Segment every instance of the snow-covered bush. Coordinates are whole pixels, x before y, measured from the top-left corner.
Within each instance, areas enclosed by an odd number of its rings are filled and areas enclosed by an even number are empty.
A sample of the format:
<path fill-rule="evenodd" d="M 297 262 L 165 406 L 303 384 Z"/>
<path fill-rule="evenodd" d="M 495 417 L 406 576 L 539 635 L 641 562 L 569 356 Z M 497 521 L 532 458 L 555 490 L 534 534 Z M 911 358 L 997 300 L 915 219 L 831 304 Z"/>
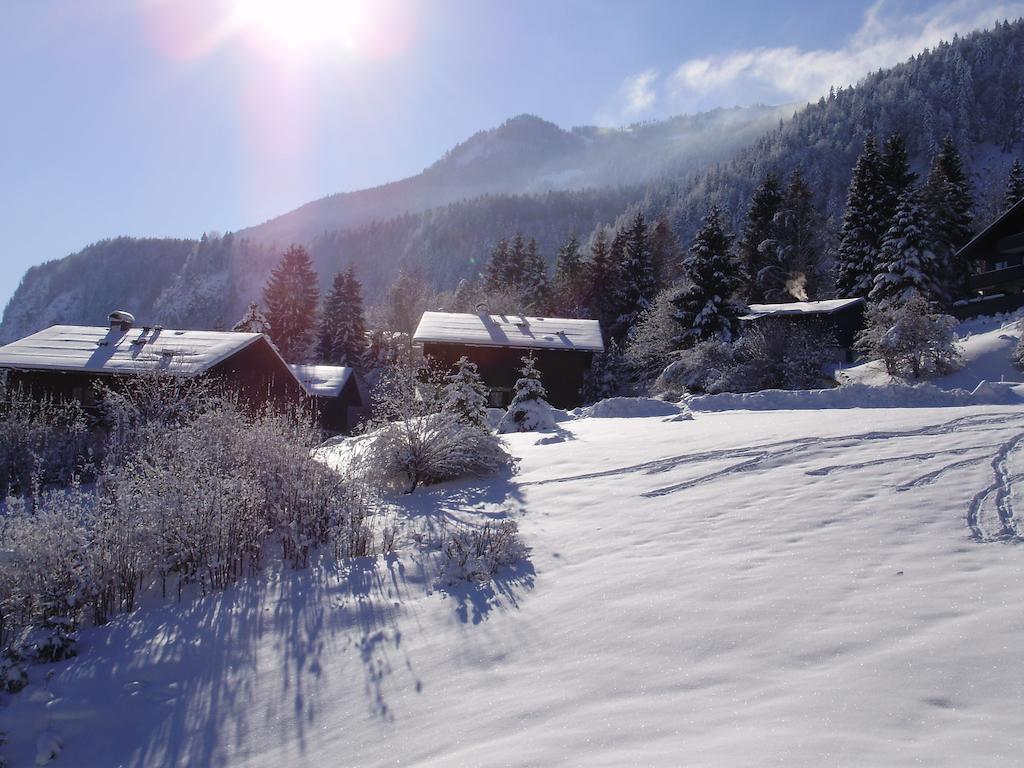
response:
<path fill-rule="evenodd" d="M 85 416 L 78 403 L 64 403 L 46 399 L 37 399 L 21 389 L 0 384 L 0 498 L 9 493 L 30 493 L 35 485 L 66 484 L 77 474 L 89 472 L 93 461 L 92 442 L 87 429 Z"/>
<path fill-rule="evenodd" d="M 197 404 L 187 416 L 148 413 L 153 401 L 140 402 L 138 411 L 127 396 L 111 406 L 117 415 L 109 434 L 117 449 L 109 451 L 94 486 L 44 490 L 35 499 L 9 498 L 0 521 L 0 647 L 13 659 L 53 660 L 66 653 L 66 641 L 83 622 L 101 624 L 122 611 L 132 611 L 143 591 L 180 595 L 184 585 L 197 584 L 204 593 L 225 587 L 264 565 L 268 542 L 290 567 L 305 567 L 314 548 L 333 547 L 336 557 L 361 556 L 374 552 L 374 539 L 369 522 L 373 491 L 315 460 L 310 451 L 316 440 L 316 431 L 302 413 L 250 412 L 223 398 Z M 152 394 L 167 405 L 177 384 L 168 380 L 166 389 Z"/>
<path fill-rule="evenodd" d="M 409 494 L 421 483 L 431 484 L 469 475 L 489 474 L 509 466 L 512 460 L 499 438 L 490 432 L 486 424 L 473 423 L 462 407 L 465 403 L 444 385 L 442 377 L 435 372 L 404 369 L 395 371 L 379 390 L 377 404 L 378 416 L 366 427 L 365 446 L 360 464 L 364 475 L 373 485 L 400 486 Z"/>
<path fill-rule="evenodd" d="M 529 432 L 554 429 L 554 422 L 551 406 L 545 401 L 546 393 L 540 379 L 540 373 L 532 356 L 528 355 L 522 358 L 523 366 L 520 370 L 521 377 L 515 382 L 513 398 L 505 415 L 498 424 L 498 433 Z"/>
<path fill-rule="evenodd" d="M 729 343 L 713 339 L 678 352 L 678 359 L 664 370 L 654 385 L 654 391 L 662 395 L 679 397 L 686 393 L 750 392 L 768 389 L 805 389 L 819 387 L 824 379 L 822 369 L 836 343 L 825 329 L 801 323 L 791 323 L 784 320 L 767 318 L 747 328 L 737 342 Z"/>
<path fill-rule="evenodd" d="M 946 374 L 960 366 L 962 357 L 957 345 L 955 330 L 957 323 L 954 317 L 933 311 L 927 301 L 920 297 L 915 297 L 900 305 L 877 304 L 869 309 L 866 327 L 857 337 L 857 349 L 868 357 L 883 361 L 888 375 L 915 378 Z"/>
<path fill-rule="evenodd" d="M 505 520 L 498 523 L 489 521 L 479 528 L 462 528 L 448 532 L 443 547 L 445 559 L 442 569 L 441 582 L 451 584 L 460 581 L 487 582 L 502 567 L 512 565 L 526 557 L 527 549 L 521 539 L 516 522 Z"/>
<path fill-rule="evenodd" d="M 640 383 L 648 383 L 656 379 L 659 375 L 675 358 L 675 353 L 678 347 L 679 324 L 675 317 L 676 309 L 672 301 L 679 289 L 673 286 L 658 293 L 651 307 L 642 313 L 636 325 L 630 332 L 625 345 L 623 360 Z M 614 393 L 608 392 L 600 397 L 608 397 Z"/>

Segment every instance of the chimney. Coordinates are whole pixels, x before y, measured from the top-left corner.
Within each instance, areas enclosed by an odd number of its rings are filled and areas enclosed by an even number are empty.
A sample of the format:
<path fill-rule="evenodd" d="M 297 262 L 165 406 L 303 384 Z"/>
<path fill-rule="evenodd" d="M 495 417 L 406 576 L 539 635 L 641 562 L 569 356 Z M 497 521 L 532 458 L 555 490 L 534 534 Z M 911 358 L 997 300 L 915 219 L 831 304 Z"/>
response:
<path fill-rule="evenodd" d="M 476 305 L 476 313 L 483 315 L 489 315 L 489 308 L 487 303 L 482 301 Z"/>
<path fill-rule="evenodd" d="M 118 330 L 125 332 L 131 329 L 135 321 L 135 317 L 129 312 L 122 310 L 116 310 L 111 312 L 108 316 L 109 325 L 112 330 Z"/>

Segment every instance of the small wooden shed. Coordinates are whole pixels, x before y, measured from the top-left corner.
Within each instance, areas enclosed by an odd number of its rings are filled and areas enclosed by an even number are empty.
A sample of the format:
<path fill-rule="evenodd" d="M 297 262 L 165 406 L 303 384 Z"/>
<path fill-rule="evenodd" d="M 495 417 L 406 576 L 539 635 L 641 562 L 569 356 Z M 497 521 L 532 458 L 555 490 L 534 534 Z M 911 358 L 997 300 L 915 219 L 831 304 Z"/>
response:
<path fill-rule="evenodd" d="M 258 405 L 273 401 L 282 404 L 304 400 L 305 389 L 267 337 L 257 333 L 175 330 L 154 326 L 135 327 L 133 318 L 128 312 L 111 312 L 109 327 L 56 325 L 0 347 L 0 367 L 12 385 L 24 387 L 36 396 L 78 401 L 88 407 L 95 402 L 95 384 L 103 382 L 114 387 L 119 379 L 158 374 L 189 378 L 205 377 L 235 386 L 243 399 Z"/>
<path fill-rule="evenodd" d="M 305 388 L 307 395 L 312 398 L 319 425 L 325 432 L 338 433 L 349 433 L 369 415 L 370 405 L 369 393 L 362 379 L 352 367 L 293 364 L 289 367 Z"/>
<path fill-rule="evenodd" d="M 505 407 L 511 402 L 513 388 L 525 355 L 533 354 L 551 405 L 561 408 L 571 408 L 582 404 L 582 388 L 594 354 L 605 350 L 598 320 L 462 313 L 425 312 L 414 335 L 414 342 L 422 345 L 424 354 L 441 366 L 453 368 L 460 357 L 465 356 L 477 365 L 483 380 L 490 390 L 490 406 Z"/>
<path fill-rule="evenodd" d="M 807 325 L 830 334 L 836 343 L 835 357 L 842 357 L 848 360 L 853 360 L 853 349 L 857 334 L 865 327 L 865 301 L 861 298 L 852 298 L 770 304 L 750 304 L 747 313 L 740 318 L 742 323 L 755 324 L 768 318 L 787 323 Z"/>

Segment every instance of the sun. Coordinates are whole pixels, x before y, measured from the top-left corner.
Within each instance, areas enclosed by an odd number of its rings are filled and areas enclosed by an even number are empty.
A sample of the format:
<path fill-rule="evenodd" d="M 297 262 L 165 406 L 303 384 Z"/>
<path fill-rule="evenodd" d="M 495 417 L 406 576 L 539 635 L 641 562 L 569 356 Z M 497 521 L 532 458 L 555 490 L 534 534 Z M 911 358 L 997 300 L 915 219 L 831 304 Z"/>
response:
<path fill-rule="evenodd" d="M 297 50 L 330 48 L 335 50 L 352 52 L 358 49 L 367 18 L 368 0 L 234 0 L 236 23 L 286 48 Z"/>

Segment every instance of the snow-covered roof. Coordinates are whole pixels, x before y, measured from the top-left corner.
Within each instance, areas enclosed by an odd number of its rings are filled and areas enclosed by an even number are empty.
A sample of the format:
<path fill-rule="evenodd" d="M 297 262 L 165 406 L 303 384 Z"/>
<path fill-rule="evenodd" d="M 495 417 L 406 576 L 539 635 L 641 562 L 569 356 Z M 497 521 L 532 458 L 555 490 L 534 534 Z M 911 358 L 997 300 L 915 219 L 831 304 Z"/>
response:
<path fill-rule="evenodd" d="M 137 374 L 147 372 L 162 372 L 183 376 L 199 375 L 263 337 L 256 333 L 179 330 L 137 327 L 123 331 L 118 328 L 57 325 L 0 347 L 0 368 L 94 372 L 109 374 Z"/>
<path fill-rule="evenodd" d="M 827 315 L 864 302 L 863 298 L 850 298 L 848 299 L 839 299 L 771 304 L 751 304 L 748 308 L 748 313 L 740 319 L 749 320 L 770 315 Z"/>
<path fill-rule="evenodd" d="M 346 383 L 353 372 L 353 368 L 340 366 L 288 364 L 289 366 L 308 394 L 312 396 L 323 397 L 338 397 Z"/>
<path fill-rule="evenodd" d="M 414 341 L 418 343 L 428 342 L 464 344 L 474 346 L 526 348 L 600 352 L 604 350 L 600 326 L 598 320 L 531 317 L 516 315 L 493 315 L 466 313 L 424 312 L 414 335 Z"/>

